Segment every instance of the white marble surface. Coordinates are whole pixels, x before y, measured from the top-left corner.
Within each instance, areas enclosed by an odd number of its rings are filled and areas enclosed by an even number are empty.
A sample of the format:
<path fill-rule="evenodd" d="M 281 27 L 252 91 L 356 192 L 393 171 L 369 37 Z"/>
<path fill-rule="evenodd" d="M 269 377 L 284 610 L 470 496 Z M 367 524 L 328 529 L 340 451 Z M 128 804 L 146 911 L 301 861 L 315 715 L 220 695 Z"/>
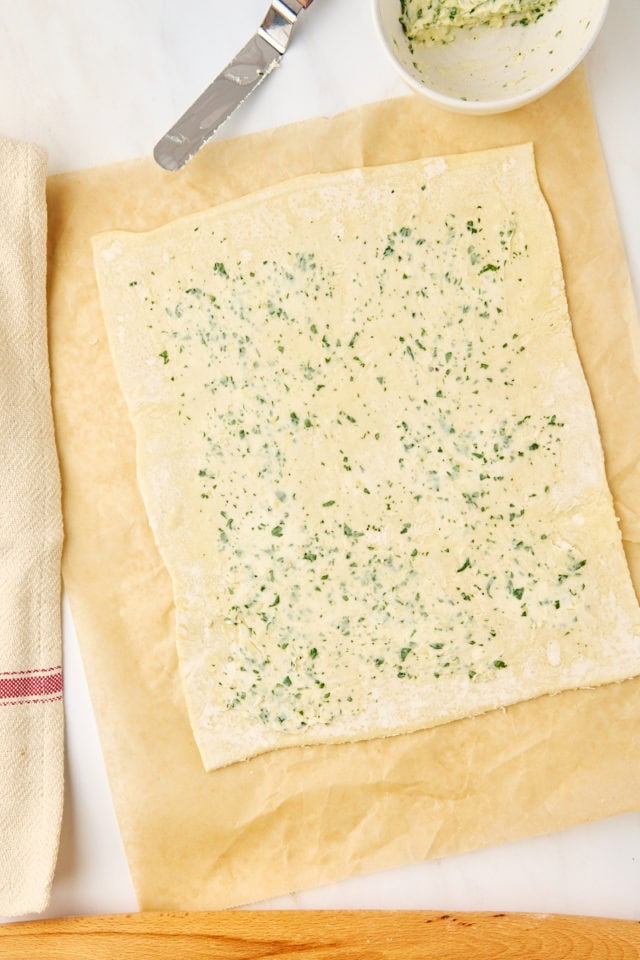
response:
<path fill-rule="evenodd" d="M 266 0 L 113 0 L 106 5 L 74 0 L 0 0 L 0 134 L 36 141 L 48 148 L 52 173 L 148 154 L 154 142 L 254 31 L 267 5 Z M 640 919 L 640 812 L 525 841 L 354 880 L 270 902 L 269 907 L 486 909 L 575 913 Z M 225 126 L 223 136 L 233 136 L 407 92 L 378 49 L 367 0 L 318 0 L 302 21 L 282 67 Z M 89 697 L 71 619 L 65 609 L 65 658 L 67 733 L 67 790 L 61 850 L 48 916 L 136 910 L 136 904 L 115 819 Z M 612 0 L 608 22 L 587 62 L 593 97 L 636 290 L 640 293 L 640 128 L 638 124 L 638 95 L 640 91 L 640 0 Z"/>

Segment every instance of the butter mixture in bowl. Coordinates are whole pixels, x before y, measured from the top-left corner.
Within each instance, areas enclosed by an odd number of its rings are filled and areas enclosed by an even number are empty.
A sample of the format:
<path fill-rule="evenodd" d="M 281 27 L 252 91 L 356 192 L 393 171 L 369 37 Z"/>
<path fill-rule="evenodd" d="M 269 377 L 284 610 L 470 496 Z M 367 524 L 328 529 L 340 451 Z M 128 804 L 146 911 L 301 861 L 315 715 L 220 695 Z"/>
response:
<path fill-rule="evenodd" d="M 473 114 L 491 114 L 515 109 L 543 95 L 564 79 L 582 60 L 594 42 L 606 16 L 609 0 L 372 0 L 374 17 L 383 45 L 399 73 L 411 87 L 446 109 Z"/>
<path fill-rule="evenodd" d="M 453 41 L 460 30 L 480 27 L 526 26 L 535 22 L 554 6 L 556 0 L 401 0 L 402 23 L 408 37 L 412 40 L 428 43 L 445 43 Z"/>

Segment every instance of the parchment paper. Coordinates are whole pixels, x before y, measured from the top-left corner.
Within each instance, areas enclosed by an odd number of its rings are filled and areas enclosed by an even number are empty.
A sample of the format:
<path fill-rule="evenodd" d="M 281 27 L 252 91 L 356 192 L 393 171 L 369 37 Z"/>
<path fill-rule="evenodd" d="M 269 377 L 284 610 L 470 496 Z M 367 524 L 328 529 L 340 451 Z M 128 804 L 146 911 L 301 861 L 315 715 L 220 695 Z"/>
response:
<path fill-rule="evenodd" d="M 245 903 L 371 871 L 553 830 L 640 807 L 640 766 L 633 761 L 640 747 L 640 680 L 549 697 L 416 734 L 351 745 L 286 749 L 208 774 L 203 771 L 187 719 L 176 661 L 171 585 L 154 543 L 136 484 L 133 434 L 114 374 L 97 300 L 89 237 L 108 228 L 141 230 L 295 175 L 533 141 L 541 183 L 556 221 L 576 339 L 596 408 L 611 485 L 637 592 L 640 588 L 640 339 L 627 269 L 583 72 L 578 71 L 546 98 L 518 112 L 491 118 L 466 118 L 438 111 L 417 97 L 395 99 L 341 115 L 209 146 L 180 174 L 165 174 L 150 159 L 51 178 L 49 186 L 50 244 L 50 310 L 54 405 L 63 479 L 66 540 L 64 572 L 133 881 L 142 909 L 212 909 Z"/>

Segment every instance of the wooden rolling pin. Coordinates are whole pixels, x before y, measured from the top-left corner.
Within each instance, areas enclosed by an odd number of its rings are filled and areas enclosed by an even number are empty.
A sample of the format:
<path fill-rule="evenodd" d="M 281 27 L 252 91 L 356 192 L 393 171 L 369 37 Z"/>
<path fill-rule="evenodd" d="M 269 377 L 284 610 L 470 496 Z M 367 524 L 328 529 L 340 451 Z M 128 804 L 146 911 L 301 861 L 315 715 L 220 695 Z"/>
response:
<path fill-rule="evenodd" d="M 80 917 L 0 925 L 0 960 L 139 960 L 331 960 L 538 960 L 640 960 L 640 922 L 535 914 L 362 911 L 235 911 L 231 912 L 151 913 Z"/>

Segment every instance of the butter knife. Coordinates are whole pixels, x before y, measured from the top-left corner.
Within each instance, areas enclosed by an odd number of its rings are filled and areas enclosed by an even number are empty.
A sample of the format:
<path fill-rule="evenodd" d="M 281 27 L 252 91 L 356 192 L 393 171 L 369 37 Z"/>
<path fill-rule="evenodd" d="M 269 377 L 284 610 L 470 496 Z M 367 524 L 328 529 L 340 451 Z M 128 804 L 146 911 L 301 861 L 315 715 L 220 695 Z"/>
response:
<path fill-rule="evenodd" d="M 272 0 L 269 10 L 256 33 L 243 48 L 229 63 L 205 91 L 189 108 L 155 146 L 153 153 L 156 162 L 166 170 L 174 171 L 183 167 L 205 143 L 209 141 L 221 125 L 278 65 L 288 46 L 292 30 L 301 11 L 311 6 L 312 0 Z"/>

